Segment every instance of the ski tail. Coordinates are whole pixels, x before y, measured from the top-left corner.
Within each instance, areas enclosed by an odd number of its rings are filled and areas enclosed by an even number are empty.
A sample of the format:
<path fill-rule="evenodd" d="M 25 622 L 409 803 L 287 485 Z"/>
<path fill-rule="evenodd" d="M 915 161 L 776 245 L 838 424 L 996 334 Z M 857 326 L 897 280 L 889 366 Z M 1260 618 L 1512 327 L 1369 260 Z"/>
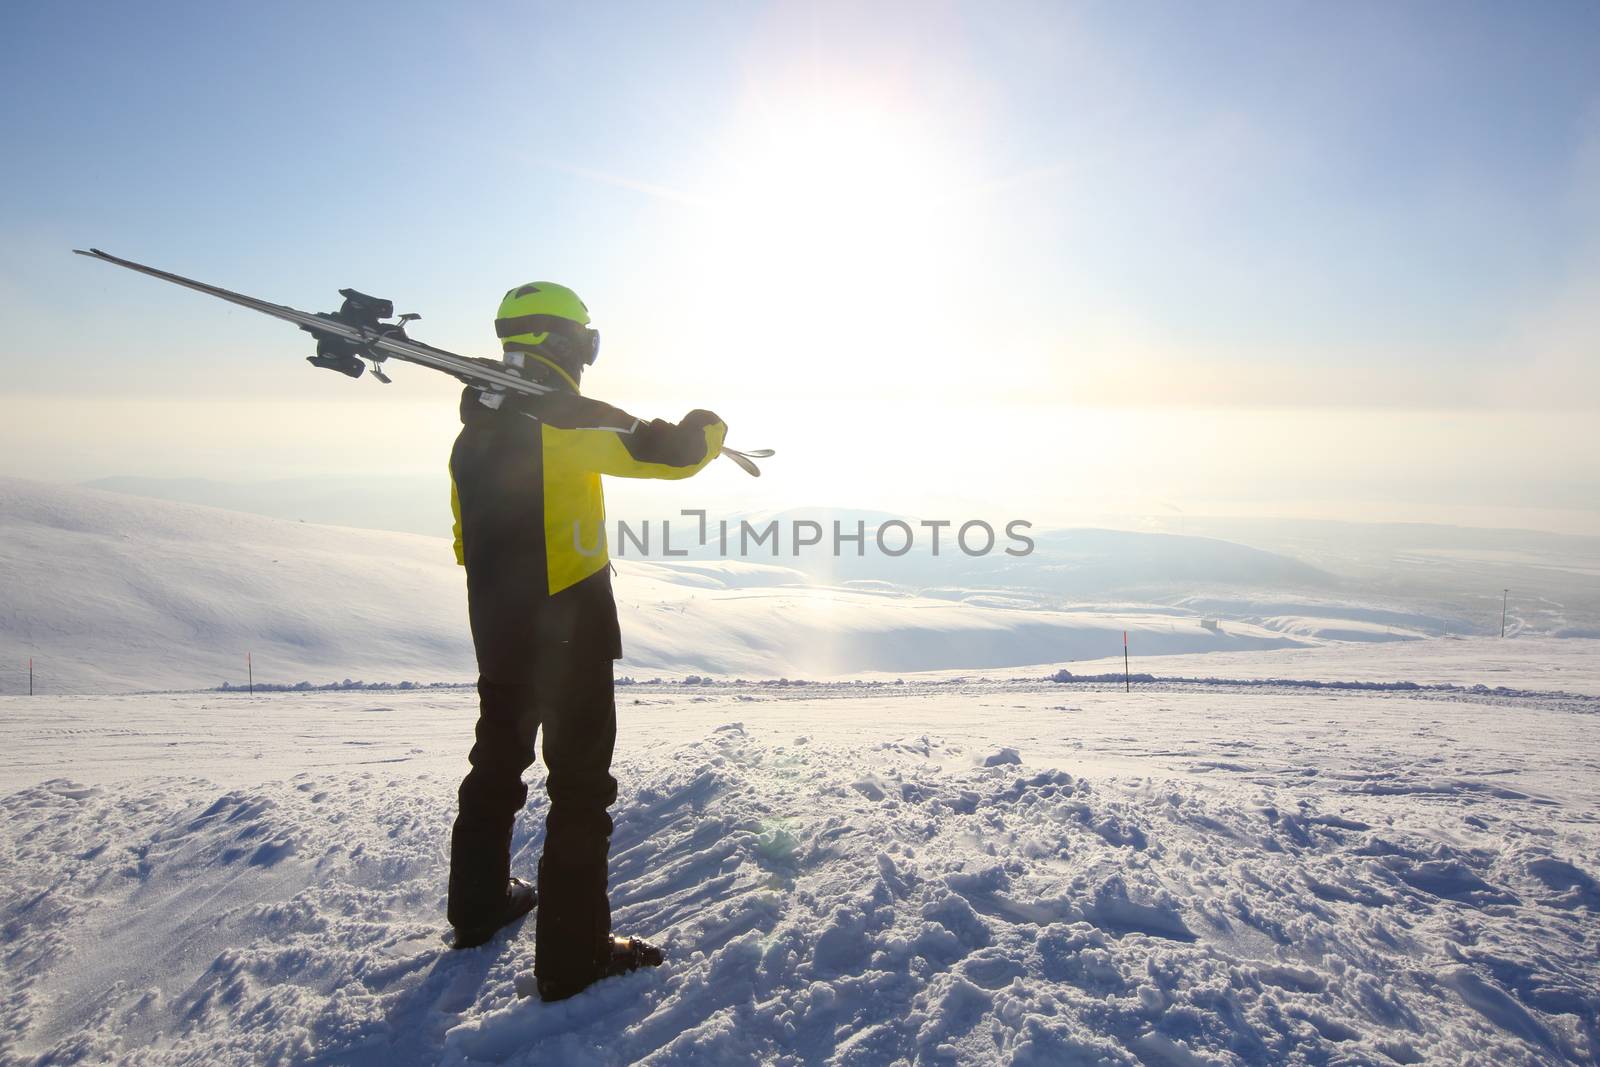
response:
<path fill-rule="evenodd" d="M 286 306 L 276 304 L 118 257 L 96 248 L 86 250 L 74 249 L 74 253 L 105 262 L 141 273 L 178 285 L 254 310 L 260 311 L 293 321 L 316 317 Z"/>

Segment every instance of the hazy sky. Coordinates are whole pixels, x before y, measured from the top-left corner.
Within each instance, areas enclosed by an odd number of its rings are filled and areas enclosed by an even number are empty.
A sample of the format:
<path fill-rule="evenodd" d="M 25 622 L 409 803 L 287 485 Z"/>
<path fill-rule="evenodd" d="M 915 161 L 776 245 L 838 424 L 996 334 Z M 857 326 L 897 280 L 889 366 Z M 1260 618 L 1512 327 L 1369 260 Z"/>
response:
<path fill-rule="evenodd" d="M 586 388 L 645 416 L 711 406 L 729 420 L 733 444 L 782 450 L 758 483 L 726 464 L 696 486 L 696 502 L 756 507 L 833 504 L 916 511 L 963 509 L 1065 522 L 1090 513 L 1250 513 L 1512 524 L 1600 532 L 1600 5 L 1545 4 L 423 4 L 11 3 L 1 8 L 0 174 L 0 473 L 62 480 L 135 475 L 229 478 L 441 472 L 456 425 L 453 387 L 430 371 L 400 367 L 390 388 L 310 370 L 306 339 L 284 325 L 67 254 L 88 245 L 307 309 L 332 309 L 342 285 L 380 294 L 425 317 L 412 333 L 454 351 L 490 355 L 498 295 L 528 279 L 559 279 L 585 295 L 606 340 Z"/>

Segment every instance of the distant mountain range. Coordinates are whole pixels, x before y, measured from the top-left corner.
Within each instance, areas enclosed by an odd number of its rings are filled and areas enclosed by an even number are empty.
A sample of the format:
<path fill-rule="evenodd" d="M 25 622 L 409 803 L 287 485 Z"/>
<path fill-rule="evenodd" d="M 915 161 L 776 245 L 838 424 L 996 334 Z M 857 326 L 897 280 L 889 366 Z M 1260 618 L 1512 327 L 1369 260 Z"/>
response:
<path fill-rule="evenodd" d="M 636 676 L 821 677 L 1063 664 L 1121 654 L 1121 631 L 1129 630 L 1138 656 L 1281 647 L 1334 640 L 1387 641 L 1498 630 L 1504 588 L 1508 633 L 1600 636 L 1600 539 L 1438 527 L 1237 522 L 1256 545 L 1229 541 L 1227 520 L 1188 520 L 1203 536 L 1098 529 L 1034 530 L 1035 551 L 1024 557 L 916 550 L 900 557 L 825 552 L 718 559 L 713 545 L 672 560 L 620 558 L 617 585 L 627 656 L 618 671 Z M 109 479 L 124 492 L 0 478 L 0 693 L 26 692 L 29 656 L 40 687 L 90 692 L 243 684 L 248 653 L 260 681 L 279 683 L 471 681 L 475 674 L 461 576 L 444 537 L 315 523 L 346 508 L 371 516 L 355 497 L 363 487 L 309 479 L 247 486 L 219 482 Z M 866 512 L 805 508 L 751 520 L 873 526 L 890 517 Z M 284 509 L 289 519 L 154 498 L 164 492 Z M 364 488 L 378 497 L 432 499 L 432 494 L 398 479 Z M 444 535 L 450 515 L 442 502 L 429 524 Z"/>
<path fill-rule="evenodd" d="M 0 585 L 7 593 L 0 628 L 0 692 L 26 691 L 22 665 L 32 656 L 40 688 L 77 692 L 242 684 L 250 654 L 258 680 L 282 684 L 340 681 L 466 681 L 476 673 L 466 618 L 463 579 L 444 538 L 311 524 L 70 486 L 0 478 Z M 985 594 L 921 596 L 892 584 L 837 586 L 774 562 L 703 559 L 620 562 L 617 586 L 627 657 L 618 670 L 640 676 L 700 674 L 770 678 L 1057 664 L 1120 650 L 1121 632 L 1131 631 L 1141 655 L 1295 646 L 1308 640 L 1241 623 L 1207 630 L 1196 613 L 1129 604 L 1086 611 L 1047 610 Z"/>

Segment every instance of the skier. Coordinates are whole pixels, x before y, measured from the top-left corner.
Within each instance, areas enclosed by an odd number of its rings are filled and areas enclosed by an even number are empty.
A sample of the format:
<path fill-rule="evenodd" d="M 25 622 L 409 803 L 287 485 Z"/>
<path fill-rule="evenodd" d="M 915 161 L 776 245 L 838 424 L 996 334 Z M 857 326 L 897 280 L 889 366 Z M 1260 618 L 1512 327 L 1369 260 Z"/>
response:
<path fill-rule="evenodd" d="M 609 771 L 616 731 L 612 662 L 622 654 L 605 541 L 601 475 L 677 479 L 692 476 L 719 454 L 727 426 L 712 412 L 693 410 L 679 423 L 640 420 L 579 393 L 579 380 L 598 353 L 598 336 L 585 305 L 568 287 L 537 281 L 507 292 L 495 320 L 506 368 L 552 388 L 540 397 L 466 388 L 459 408 L 463 425 L 450 459 L 456 557 L 466 570 L 471 627 L 479 666 L 480 714 L 452 834 L 447 916 L 458 948 L 477 946 L 537 905 L 535 971 L 538 994 L 546 1002 L 570 997 L 600 978 L 662 963 L 661 950 L 637 938 L 613 937 L 607 893 L 607 862 L 617 784 Z M 535 888 L 509 873 L 513 821 L 528 797 L 521 775 L 535 758 L 535 734 L 542 727 L 550 806 Z"/>

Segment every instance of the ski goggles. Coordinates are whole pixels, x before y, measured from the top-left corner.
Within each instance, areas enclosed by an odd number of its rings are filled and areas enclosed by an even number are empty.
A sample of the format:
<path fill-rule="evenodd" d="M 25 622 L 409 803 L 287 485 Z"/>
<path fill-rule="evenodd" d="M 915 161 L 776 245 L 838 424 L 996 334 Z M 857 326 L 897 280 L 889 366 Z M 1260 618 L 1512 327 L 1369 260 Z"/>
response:
<path fill-rule="evenodd" d="M 569 355 L 590 366 L 595 362 L 599 349 L 599 331 L 591 327 L 562 317 L 542 314 L 533 314 L 499 319 L 495 322 L 497 336 L 502 339 L 544 334 L 546 338 L 537 344 L 542 348 L 548 347 L 559 355 Z"/>

